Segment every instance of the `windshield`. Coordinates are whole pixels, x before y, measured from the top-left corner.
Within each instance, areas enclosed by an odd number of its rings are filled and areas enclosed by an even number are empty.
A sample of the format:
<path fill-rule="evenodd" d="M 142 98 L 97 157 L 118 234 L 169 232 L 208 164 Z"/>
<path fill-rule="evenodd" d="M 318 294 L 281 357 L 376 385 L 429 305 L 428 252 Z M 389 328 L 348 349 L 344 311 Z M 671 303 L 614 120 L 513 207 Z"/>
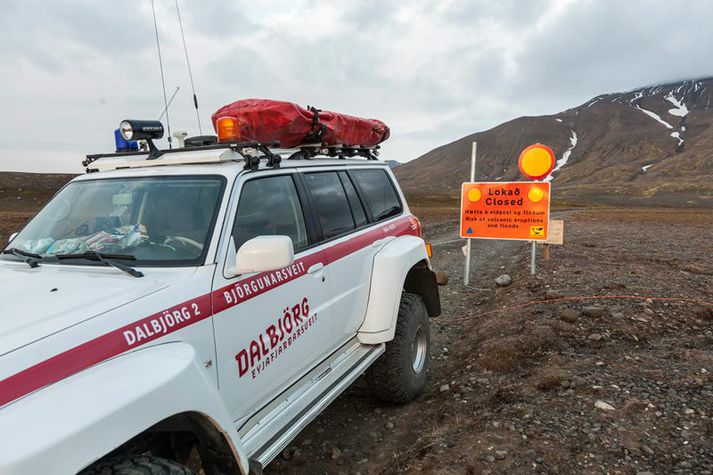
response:
<path fill-rule="evenodd" d="M 135 257 L 134 265 L 188 266 L 202 264 L 225 184 L 225 178 L 217 176 L 192 176 L 188 177 L 149 177 L 88 180 L 73 182 L 60 191 L 6 247 L 37 255 L 43 259 L 61 255 L 97 252 L 107 255 L 116 254 Z M 3 254 L 2 259 L 17 259 L 11 254 Z M 62 264 L 72 263 L 63 259 Z"/>

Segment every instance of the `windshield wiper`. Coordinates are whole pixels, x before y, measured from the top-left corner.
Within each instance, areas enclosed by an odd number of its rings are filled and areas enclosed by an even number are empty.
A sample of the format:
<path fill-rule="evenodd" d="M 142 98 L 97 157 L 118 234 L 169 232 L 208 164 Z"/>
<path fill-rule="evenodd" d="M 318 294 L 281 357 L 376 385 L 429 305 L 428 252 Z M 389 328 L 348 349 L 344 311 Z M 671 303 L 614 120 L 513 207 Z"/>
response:
<path fill-rule="evenodd" d="M 120 270 L 134 277 L 144 277 L 143 273 L 125 264 L 114 261 L 117 260 L 136 260 L 136 257 L 132 255 L 112 254 L 106 254 L 95 251 L 87 251 L 80 253 L 75 253 L 59 254 L 55 255 L 57 260 L 74 259 L 81 259 L 96 260 Z"/>
<path fill-rule="evenodd" d="M 35 268 L 39 266 L 38 261 L 42 259 L 40 255 L 15 248 L 9 248 L 2 251 L 2 254 L 7 255 L 12 255 L 20 259 L 27 264 L 32 268 Z"/>

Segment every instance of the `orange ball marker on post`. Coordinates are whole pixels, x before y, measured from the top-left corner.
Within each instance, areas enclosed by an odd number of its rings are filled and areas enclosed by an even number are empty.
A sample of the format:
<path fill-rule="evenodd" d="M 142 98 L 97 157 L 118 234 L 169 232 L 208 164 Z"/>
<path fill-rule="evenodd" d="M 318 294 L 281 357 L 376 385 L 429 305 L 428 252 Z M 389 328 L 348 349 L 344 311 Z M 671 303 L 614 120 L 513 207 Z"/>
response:
<path fill-rule="evenodd" d="M 518 159 L 518 166 L 521 173 L 528 178 L 535 180 L 539 180 L 545 178 L 551 173 L 555 166 L 555 156 L 553 150 L 549 147 L 545 145 L 537 143 L 529 146 L 523 150 Z"/>

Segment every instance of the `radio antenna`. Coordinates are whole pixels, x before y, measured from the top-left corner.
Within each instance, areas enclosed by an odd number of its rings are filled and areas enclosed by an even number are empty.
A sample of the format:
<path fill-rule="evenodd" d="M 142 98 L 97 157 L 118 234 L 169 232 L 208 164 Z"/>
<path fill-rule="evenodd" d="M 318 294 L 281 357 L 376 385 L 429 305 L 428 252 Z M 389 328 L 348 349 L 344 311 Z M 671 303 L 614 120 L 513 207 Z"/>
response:
<path fill-rule="evenodd" d="M 199 135 L 202 135 L 202 129 L 200 119 L 198 102 L 193 79 L 191 67 L 188 54 L 184 32 L 182 24 L 178 0 L 175 0 L 175 4 L 182 40 L 185 57 L 191 85 L 193 94 L 193 100 L 196 113 L 197 122 L 198 122 Z"/>
<path fill-rule="evenodd" d="M 168 102 L 166 92 L 164 73 L 161 52 L 158 29 L 157 27 L 156 14 L 155 9 L 154 0 L 151 0 L 152 11 L 153 15 L 153 21 L 155 29 L 155 33 L 157 46 L 159 63 L 161 78 L 166 119 L 168 135 L 167 140 L 168 138 L 169 149 L 172 149 L 172 141 L 171 134 L 170 119 L 168 109 Z"/>
<path fill-rule="evenodd" d="M 162 121 L 163 116 L 167 114 L 168 108 L 172 103 L 173 101 L 180 89 L 180 86 L 177 86 L 176 89 L 172 95 L 169 99 L 165 109 L 162 112 L 158 119 L 158 121 Z"/>

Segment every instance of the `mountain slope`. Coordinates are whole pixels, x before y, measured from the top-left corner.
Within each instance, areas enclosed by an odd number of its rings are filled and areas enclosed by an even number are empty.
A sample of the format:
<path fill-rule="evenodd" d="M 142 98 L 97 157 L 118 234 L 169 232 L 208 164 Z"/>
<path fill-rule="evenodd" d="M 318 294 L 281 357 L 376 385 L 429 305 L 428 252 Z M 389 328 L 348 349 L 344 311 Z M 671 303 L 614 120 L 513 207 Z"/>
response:
<path fill-rule="evenodd" d="M 582 105 L 555 115 L 517 118 L 487 131 L 476 133 L 437 148 L 394 170 L 406 193 L 413 198 L 457 198 L 461 182 L 466 181 L 469 175 L 471 142 L 478 141 L 476 180 L 499 181 L 514 181 L 522 179 L 517 166 L 517 157 L 526 146 L 538 142 L 552 146 L 559 164 L 552 177 L 554 199 L 562 202 L 689 206 L 713 206 L 713 78 L 646 87 L 629 92 L 600 95 Z"/>

